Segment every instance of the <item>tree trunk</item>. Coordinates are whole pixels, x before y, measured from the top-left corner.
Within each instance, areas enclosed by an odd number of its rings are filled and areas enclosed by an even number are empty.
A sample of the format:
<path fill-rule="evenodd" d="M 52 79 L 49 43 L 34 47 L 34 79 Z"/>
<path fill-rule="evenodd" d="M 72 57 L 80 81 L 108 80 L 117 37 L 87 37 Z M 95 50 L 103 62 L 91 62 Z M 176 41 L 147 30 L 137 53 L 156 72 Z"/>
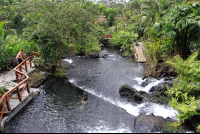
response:
<path fill-rule="evenodd" d="M 124 16 L 123 25 L 123 29 L 125 32 L 125 19 L 126 15 L 125 17 L 126 11 L 126 0 L 124 0 L 124 11 L 123 18 Z"/>
<path fill-rule="evenodd" d="M 59 64 L 59 68 L 61 68 L 61 64 L 62 52 L 62 41 L 61 39 L 60 50 L 60 55 Z"/>

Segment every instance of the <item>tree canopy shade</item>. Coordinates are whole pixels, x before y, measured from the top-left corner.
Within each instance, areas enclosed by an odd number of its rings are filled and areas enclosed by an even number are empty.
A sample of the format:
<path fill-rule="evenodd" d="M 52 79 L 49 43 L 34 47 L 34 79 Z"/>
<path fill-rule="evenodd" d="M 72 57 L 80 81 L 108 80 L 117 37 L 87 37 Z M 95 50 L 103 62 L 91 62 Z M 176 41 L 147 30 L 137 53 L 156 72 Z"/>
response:
<path fill-rule="evenodd" d="M 94 11 L 95 8 L 93 3 L 84 0 L 78 1 L 71 0 L 63 1 L 57 1 L 53 0 L 49 1 L 38 0 L 34 1 L 35 0 L 27 1 L 24 1 L 23 8 L 25 7 L 27 11 L 24 15 L 24 19 L 28 21 L 28 26 L 24 31 L 24 35 L 33 39 L 37 39 L 37 41 L 41 44 L 39 45 L 44 56 L 51 56 L 56 59 L 59 53 L 60 60 L 59 64 L 61 67 L 61 60 L 62 56 L 63 46 L 68 46 L 73 43 L 74 47 L 80 46 L 76 49 L 85 52 L 86 46 L 95 40 L 94 36 L 94 21 L 97 17 L 95 16 L 99 13 Z M 88 48 L 92 46 L 87 46 Z"/>

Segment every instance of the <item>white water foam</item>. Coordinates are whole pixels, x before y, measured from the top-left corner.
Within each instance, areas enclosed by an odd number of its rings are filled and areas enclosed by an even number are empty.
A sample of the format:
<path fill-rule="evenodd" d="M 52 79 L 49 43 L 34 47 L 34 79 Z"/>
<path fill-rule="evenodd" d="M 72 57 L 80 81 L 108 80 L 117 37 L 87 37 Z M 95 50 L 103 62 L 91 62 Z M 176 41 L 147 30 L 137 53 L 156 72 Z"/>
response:
<path fill-rule="evenodd" d="M 164 78 L 159 80 L 155 80 L 151 82 L 151 83 L 144 87 L 140 86 L 142 85 L 140 84 L 146 80 L 142 80 L 141 78 L 136 78 L 132 79 L 137 81 L 139 85 L 133 85 L 132 88 L 134 88 L 138 91 L 144 91 L 148 93 L 150 89 L 154 86 L 155 86 L 164 81 Z"/>
<path fill-rule="evenodd" d="M 101 93 L 95 91 L 89 88 L 85 87 L 78 86 L 76 83 L 76 80 L 72 79 L 69 80 L 69 81 L 77 86 L 82 89 L 83 89 L 88 92 L 92 94 L 109 102 L 114 105 L 115 105 L 123 109 L 128 112 L 128 113 L 132 115 L 137 116 L 140 114 L 140 111 L 144 111 L 146 114 L 147 115 L 151 113 L 153 113 L 155 115 L 165 117 L 163 118 L 169 117 L 173 119 L 177 120 L 176 115 L 177 113 L 178 115 L 178 111 L 174 110 L 173 108 L 169 106 L 165 106 L 154 103 L 150 103 L 148 102 L 136 105 L 135 106 L 130 103 L 126 102 L 121 102 L 118 100 L 113 100 L 110 98 L 105 96 Z"/>
<path fill-rule="evenodd" d="M 72 59 L 64 59 L 62 60 L 67 61 L 71 64 L 73 61 Z"/>
<path fill-rule="evenodd" d="M 135 78 L 128 77 L 132 80 L 136 80 L 137 81 L 139 85 L 143 83 L 142 82 L 146 81 L 144 80 L 146 79 L 142 80 L 142 78 L 138 77 L 133 77 Z"/>

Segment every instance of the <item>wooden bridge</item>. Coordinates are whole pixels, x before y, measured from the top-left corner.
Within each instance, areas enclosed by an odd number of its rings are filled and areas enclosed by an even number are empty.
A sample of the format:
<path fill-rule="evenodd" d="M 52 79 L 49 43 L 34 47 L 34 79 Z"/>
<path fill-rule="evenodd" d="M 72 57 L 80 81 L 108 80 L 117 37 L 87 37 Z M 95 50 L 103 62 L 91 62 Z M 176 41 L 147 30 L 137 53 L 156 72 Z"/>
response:
<path fill-rule="evenodd" d="M 144 49 L 143 44 L 142 42 L 136 42 L 140 45 L 138 46 L 134 45 L 134 47 L 133 45 L 135 53 L 135 57 L 137 61 L 138 62 L 146 62 L 146 58 L 145 58 L 143 53 Z"/>
<path fill-rule="evenodd" d="M 112 34 L 106 34 L 104 35 L 100 35 L 98 36 L 103 37 L 104 40 L 110 40 L 112 38 Z"/>

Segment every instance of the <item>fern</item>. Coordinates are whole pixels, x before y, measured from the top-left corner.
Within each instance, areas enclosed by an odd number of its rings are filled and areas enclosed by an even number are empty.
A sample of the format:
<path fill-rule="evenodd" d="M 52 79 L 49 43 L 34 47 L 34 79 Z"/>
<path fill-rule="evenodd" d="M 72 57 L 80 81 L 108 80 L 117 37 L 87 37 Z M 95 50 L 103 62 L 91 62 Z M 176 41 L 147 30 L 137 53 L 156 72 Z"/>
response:
<path fill-rule="evenodd" d="M 196 110 L 197 108 L 200 104 L 200 100 L 195 98 L 199 97 L 198 96 L 198 94 L 196 93 L 200 88 L 200 83 L 198 83 L 200 79 L 200 61 L 198 61 L 196 60 L 198 55 L 198 53 L 193 53 L 192 55 L 188 57 L 188 59 L 184 61 L 179 55 L 175 56 L 172 60 L 165 62 L 176 69 L 178 73 L 178 76 L 173 84 L 173 88 L 171 88 L 167 87 L 167 91 L 166 92 L 171 99 L 172 100 L 168 103 L 180 112 L 179 113 L 179 115 L 177 115 L 177 119 L 178 118 L 183 122 L 186 120 L 192 120 L 192 117 L 195 115 L 200 115 Z"/>

